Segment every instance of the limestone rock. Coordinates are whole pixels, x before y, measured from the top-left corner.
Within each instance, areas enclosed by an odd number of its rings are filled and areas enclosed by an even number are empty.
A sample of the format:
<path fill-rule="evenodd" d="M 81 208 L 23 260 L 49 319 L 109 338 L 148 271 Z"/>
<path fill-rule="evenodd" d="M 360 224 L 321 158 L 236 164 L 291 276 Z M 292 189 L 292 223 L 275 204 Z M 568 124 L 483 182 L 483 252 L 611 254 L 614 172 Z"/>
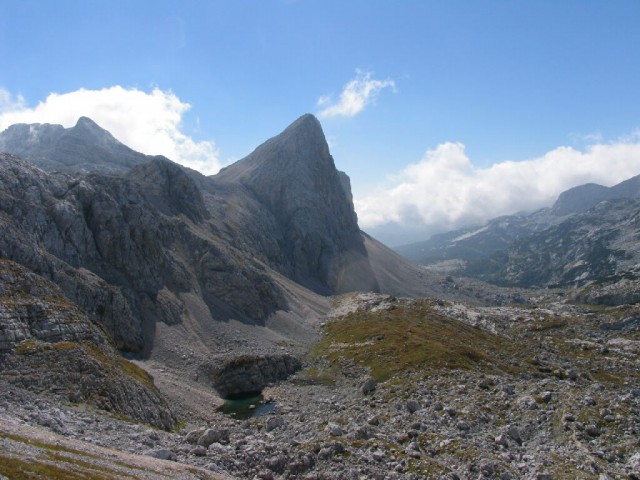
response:
<path fill-rule="evenodd" d="M 41 168 L 52 171 L 73 171 L 113 173 L 124 172 L 133 166 L 147 161 L 147 156 L 134 151 L 121 143 L 90 119 L 82 116 L 73 128 L 65 128 L 60 125 L 42 124 L 15 124 L 0 133 L 0 152 L 6 152 L 31 160 Z"/>
<path fill-rule="evenodd" d="M 338 273 L 342 269 L 343 255 L 366 255 L 345 176 L 341 176 L 336 169 L 318 120 L 311 115 L 303 115 L 279 135 L 262 144 L 246 158 L 222 170 L 215 178 L 220 181 L 239 183 L 246 186 L 274 215 L 280 228 L 284 233 L 282 249 L 287 256 L 290 273 L 297 281 L 319 292 L 344 291 L 339 284 Z M 364 262 L 361 267 L 371 269 Z M 369 277 L 374 278 L 372 271 Z"/>
<path fill-rule="evenodd" d="M 253 356 L 247 355 L 234 358 L 221 365 L 212 365 L 204 366 L 204 373 L 222 397 L 250 392 L 259 392 L 268 384 L 276 381 L 283 380 L 301 368 L 301 363 L 299 359 L 290 355 L 277 355 Z"/>
<path fill-rule="evenodd" d="M 33 392 L 55 394 L 76 403 L 83 402 L 92 404 L 101 409 L 125 415 L 133 419 L 167 429 L 175 425 L 176 419 L 155 387 L 152 378 L 143 370 L 119 356 L 101 329 L 63 295 L 59 288 L 43 278 L 10 261 L 0 259 L 0 379 Z"/>
<path fill-rule="evenodd" d="M 223 441 L 228 443 L 229 437 L 229 432 L 227 429 L 219 428 L 211 428 L 205 430 L 198 440 L 198 445 L 202 446 L 207 447 L 214 443 Z"/>

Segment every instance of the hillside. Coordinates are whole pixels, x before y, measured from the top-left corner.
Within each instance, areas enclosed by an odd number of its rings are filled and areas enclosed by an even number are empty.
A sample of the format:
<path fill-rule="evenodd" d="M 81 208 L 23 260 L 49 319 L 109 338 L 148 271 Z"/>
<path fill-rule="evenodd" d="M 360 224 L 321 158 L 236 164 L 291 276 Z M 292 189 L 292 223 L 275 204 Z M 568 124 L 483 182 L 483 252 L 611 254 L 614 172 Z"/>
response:
<path fill-rule="evenodd" d="M 437 269 L 439 264 L 458 275 L 465 275 L 504 286 L 527 287 L 569 287 L 616 282 L 623 278 L 632 279 L 638 278 L 636 265 L 640 257 L 640 250 L 635 239 L 639 233 L 636 219 L 639 211 L 640 175 L 610 187 L 588 184 L 573 188 L 561 194 L 553 206 L 530 214 L 521 214 L 496 218 L 479 227 L 471 227 L 433 236 L 430 240 L 397 248 L 398 252 L 413 260 Z"/>

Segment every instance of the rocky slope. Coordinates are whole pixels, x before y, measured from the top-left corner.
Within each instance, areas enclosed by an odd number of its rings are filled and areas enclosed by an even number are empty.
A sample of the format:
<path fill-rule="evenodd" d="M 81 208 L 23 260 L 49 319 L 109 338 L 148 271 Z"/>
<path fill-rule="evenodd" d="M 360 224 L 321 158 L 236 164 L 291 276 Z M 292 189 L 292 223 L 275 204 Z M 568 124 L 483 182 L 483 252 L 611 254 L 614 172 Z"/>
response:
<path fill-rule="evenodd" d="M 463 479 L 493 478 L 508 479 L 640 479 L 640 396 L 638 372 L 640 357 L 638 306 L 606 308 L 574 305 L 532 292 L 527 306 L 479 307 L 436 300 L 411 300 L 371 294 L 347 295 L 335 299 L 334 308 L 325 325 L 323 338 L 308 358 L 305 368 L 289 381 L 264 390 L 276 406 L 264 416 L 241 420 L 216 412 L 207 420 L 192 415 L 179 433 L 157 432 L 103 415 L 32 398 L 20 389 L 0 389 L 0 417 L 25 428 L 57 429 L 64 437 L 133 453 L 172 460 L 236 478 L 259 479 Z"/>
<path fill-rule="evenodd" d="M 119 356 L 102 330 L 87 318 L 83 311 L 71 303 L 54 284 L 11 261 L 0 259 L 0 380 L 36 393 L 54 394 L 63 401 L 91 404 L 101 409 L 121 414 L 138 421 L 169 430 L 175 426 L 176 418 L 154 385 L 151 377 L 143 370 Z"/>
<path fill-rule="evenodd" d="M 148 161 L 147 156 L 134 151 L 121 143 L 90 119 L 82 116 L 74 127 L 64 129 L 61 125 L 43 124 L 20 124 L 12 125 L 0 134 L 0 151 L 29 159 L 36 165 L 46 170 L 55 171 L 122 173 L 138 164 Z"/>
<path fill-rule="evenodd" d="M 530 214 L 521 214 L 497 218 L 480 227 L 472 227 L 434 236 L 428 241 L 397 248 L 397 251 L 434 269 L 442 269 L 504 285 L 525 287 L 546 286 L 582 286 L 596 282 L 617 282 L 623 278 L 635 279 L 639 252 L 635 239 L 638 233 L 636 218 L 639 210 L 640 175 L 609 188 L 594 184 L 588 184 L 573 188 L 561 194 L 553 206 Z"/>
<path fill-rule="evenodd" d="M 619 199 L 601 202 L 587 211 L 573 215 L 559 224 L 515 242 L 502 253 L 480 260 L 470 262 L 466 272 L 478 277 L 507 285 L 526 286 L 582 286 L 594 283 L 610 283 L 624 279 L 638 279 L 640 256 L 637 240 L 640 229 L 640 201 L 632 199 Z"/>

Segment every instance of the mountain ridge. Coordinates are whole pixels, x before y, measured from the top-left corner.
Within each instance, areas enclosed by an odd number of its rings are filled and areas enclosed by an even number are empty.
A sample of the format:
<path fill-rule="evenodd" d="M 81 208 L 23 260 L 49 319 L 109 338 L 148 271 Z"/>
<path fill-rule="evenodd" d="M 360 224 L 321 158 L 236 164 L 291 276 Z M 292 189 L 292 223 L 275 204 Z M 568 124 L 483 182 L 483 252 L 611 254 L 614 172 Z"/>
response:
<path fill-rule="evenodd" d="M 59 286 L 67 299 L 84 310 L 90 320 L 106 331 L 116 348 L 149 364 L 174 369 L 208 387 L 225 384 L 225 391 L 236 391 L 253 383 L 257 388 L 292 372 L 287 369 L 300 364 L 288 358 L 300 356 L 320 336 L 320 320 L 330 307 L 329 295 L 361 290 L 404 296 L 422 296 L 427 294 L 464 295 L 442 287 L 437 276 L 430 276 L 359 230 L 350 192 L 348 177 L 336 169 L 319 122 L 308 114 L 219 175 L 207 177 L 160 157 L 139 156 L 142 162 L 120 172 L 101 171 L 104 159 L 99 148 L 97 157 L 88 156 L 86 147 L 96 135 L 110 146 L 114 142 L 88 119 L 79 121 L 76 131 L 87 135 L 67 152 L 70 169 L 61 173 L 51 162 L 38 162 L 0 153 L 0 226 L 6 232 L 0 239 L 0 256 L 15 262 Z M 245 355 L 259 359 L 263 374 L 248 381 L 228 360 Z M 220 380 L 219 376 L 239 382 L 234 386 Z M 89 169 L 94 159 L 98 169 Z"/>
<path fill-rule="evenodd" d="M 0 133 L 0 152 L 7 152 L 23 158 L 27 158 L 38 166 L 47 170 L 78 172 L 122 173 L 134 166 L 147 161 L 149 157 L 133 150 L 122 143 L 88 117 L 80 117 L 73 127 L 65 128 L 61 125 L 47 124 L 15 124 Z"/>
<path fill-rule="evenodd" d="M 531 213 L 520 213 L 496 217 L 481 225 L 469 226 L 447 232 L 434 235 L 428 240 L 395 247 L 394 250 L 409 259 L 421 263 L 456 259 L 467 260 L 483 256 L 505 248 L 517 239 L 559 224 L 571 215 L 584 212 L 594 207 L 599 203 L 608 200 L 627 198 L 640 198 L 640 174 L 610 187 L 590 183 L 577 186 L 560 193 L 554 204 Z"/>
<path fill-rule="evenodd" d="M 640 251 L 630 239 L 640 234 L 635 222 L 640 196 L 640 174 L 610 187 L 590 183 L 578 186 L 561 193 L 552 206 L 532 213 L 499 217 L 488 221 L 484 226 L 465 228 L 433 237 L 428 241 L 401 247 L 396 250 L 432 268 L 444 268 L 457 275 L 465 275 L 505 286 L 528 287 L 560 287 L 583 286 L 598 282 L 617 282 L 623 278 L 637 278 L 637 270 L 633 263 L 640 260 Z"/>

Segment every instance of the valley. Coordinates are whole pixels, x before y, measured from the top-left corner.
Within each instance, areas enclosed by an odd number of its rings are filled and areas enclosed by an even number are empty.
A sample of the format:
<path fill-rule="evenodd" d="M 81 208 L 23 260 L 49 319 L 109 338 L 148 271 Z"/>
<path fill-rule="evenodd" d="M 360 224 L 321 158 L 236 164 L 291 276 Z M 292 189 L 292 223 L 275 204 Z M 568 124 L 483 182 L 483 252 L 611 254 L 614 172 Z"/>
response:
<path fill-rule="evenodd" d="M 134 152 L 85 116 L 69 129 L 53 125 L 14 125 L 0 134 L 0 242 L 0 479 L 64 478 L 305 479 L 640 479 L 640 308 L 638 304 L 638 177 L 609 189 L 592 185 L 566 192 L 549 209 L 494 220 L 394 251 L 359 229 L 347 174 L 336 169 L 318 119 L 305 114 L 243 159 L 208 177 L 167 160 Z M 244 397 L 261 394 L 269 407 L 241 418 L 218 410 L 227 399 Z"/>

